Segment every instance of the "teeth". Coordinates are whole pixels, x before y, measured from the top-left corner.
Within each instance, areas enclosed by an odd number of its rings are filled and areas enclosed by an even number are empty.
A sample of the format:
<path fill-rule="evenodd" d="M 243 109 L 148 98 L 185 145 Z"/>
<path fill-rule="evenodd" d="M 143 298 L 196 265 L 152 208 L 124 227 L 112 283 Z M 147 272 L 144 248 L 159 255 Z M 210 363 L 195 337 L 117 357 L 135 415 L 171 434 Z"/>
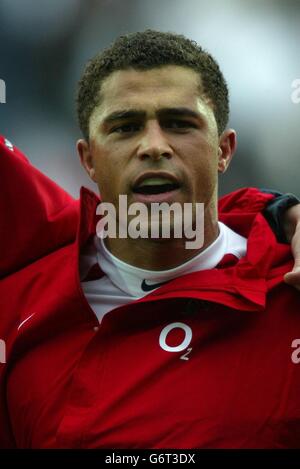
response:
<path fill-rule="evenodd" d="M 167 178 L 163 178 L 160 177 L 156 178 L 148 178 L 142 181 L 142 182 L 138 187 L 154 185 L 170 184 L 174 184 L 174 181 L 171 180 Z"/>

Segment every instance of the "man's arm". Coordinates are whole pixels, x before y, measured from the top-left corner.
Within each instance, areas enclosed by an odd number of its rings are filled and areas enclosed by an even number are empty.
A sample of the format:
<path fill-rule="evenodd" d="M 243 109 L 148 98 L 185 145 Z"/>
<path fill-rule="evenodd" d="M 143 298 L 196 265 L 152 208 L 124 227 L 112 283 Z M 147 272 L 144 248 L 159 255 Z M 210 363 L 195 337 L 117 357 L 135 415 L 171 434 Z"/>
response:
<path fill-rule="evenodd" d="M 271 200 L 264 211 L 264 215 L 268 221 L 275 234 L 279 242 L 291 244 L 291 248 L 294 259 L 294 263 L 293 270 L 284 276 L 284 281 L 289 284 L 300 290 L 300 206 L 299 199 L 292 194 L 282 194 L 278 192 L 270 190 L 263 190 L 264 192 L 271 193 L 276 197 Z"/>
<path fill-rule="evenodd" d="M 0 278 L 10 274 L 71 241 L 75 239 L 78 214 L 78 203 L 67 193 L 49 178 L 36 169 L 22 153 L 4 137 L 0 136 L 0 274 Z"/>
<path fill-rule="evenodd" d="M 291 285 L 300 290 L 300 204 L 298 204 L 288 209 L 284 215 L 284 219 L 283 224 L 286 234 L 287 241 L 291 243 L 291 247 L 293 255 L 295 260 L 293 270 L 285 275 L 284 278 L 285 282 Z"/>

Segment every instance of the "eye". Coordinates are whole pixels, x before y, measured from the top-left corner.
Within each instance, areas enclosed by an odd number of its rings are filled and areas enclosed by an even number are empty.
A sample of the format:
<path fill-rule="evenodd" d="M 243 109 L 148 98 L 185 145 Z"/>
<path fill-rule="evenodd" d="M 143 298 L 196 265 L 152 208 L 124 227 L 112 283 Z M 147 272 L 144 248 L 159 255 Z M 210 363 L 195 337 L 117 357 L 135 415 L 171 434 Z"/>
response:
<path fill-rule="evenodd" d="M 130 133 L 135 132 L 139 130 L 141 126 L 139 123 L 127 123 L 115 127 L 111 129 L 111 133 L 121 133 L 119 134 L 126 133 Z"/>
<path fill-rule="evenodd" d="M 164 127 L 172 129 L 181 129 L 183 130 L 191 128 L 196 128 L 196 125 L 192 122 L 187 120 L 177 119 L 169 119 L 164 122 Z"/>

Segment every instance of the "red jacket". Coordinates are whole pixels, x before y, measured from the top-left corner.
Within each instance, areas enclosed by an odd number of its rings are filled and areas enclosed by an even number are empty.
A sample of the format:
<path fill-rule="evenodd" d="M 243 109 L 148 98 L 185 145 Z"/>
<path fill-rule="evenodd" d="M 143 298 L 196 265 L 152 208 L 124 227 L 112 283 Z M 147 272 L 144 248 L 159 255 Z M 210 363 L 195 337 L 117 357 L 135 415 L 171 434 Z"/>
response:
<path fill-rule="evenodd" d="M 100 326 L 81 289 L 78 268 L 79 251 L 95 232 L 95 212 L 100 199 L 88 189 L 81 188 L 80 213 L 78 204 L 16 153 L 6 147 L 1 140 L 0 175 L 7 173 L 7 179 L 1 182 L 6 198 L 0 197 L 0 207 L 4 222 L 1 227 L 0 336 L 6 343 L 6 364 L 0 364 L 0 441 L 2 447 L 41 448 L 300 448 L 300 367 L 292 359 L 292 343 L 300 334 L 300 294 L 282 282 L 282 276 L 292 265 L 289 248 L 277 243 L 273 234 L 260 212 L 272 196 L 250 189 L 241 190 L 220 199 L 220 220 L 248 238 L 247 256 L 236 263 L 225 263 L 219 268 L 189 274 L 173 280 L 139 300 L 107 313 Z"/>

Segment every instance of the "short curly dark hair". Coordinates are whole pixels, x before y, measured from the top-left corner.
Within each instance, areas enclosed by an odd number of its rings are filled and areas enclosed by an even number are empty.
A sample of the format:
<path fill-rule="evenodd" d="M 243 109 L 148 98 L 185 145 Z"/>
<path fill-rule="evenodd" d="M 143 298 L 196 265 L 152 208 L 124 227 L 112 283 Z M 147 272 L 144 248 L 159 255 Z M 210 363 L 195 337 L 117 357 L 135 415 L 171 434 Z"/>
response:
<path fill-rule="evenodd" d="M 212 102 L 219 134 L 223 132 L 227 124 L 229 116 L 229 96 L 228 87 L 219 66 L 213 57 L 195 42 L 182 35 L 166 32 L 161 32 L 148 29 L 144 31 L 121 36 L 114 41 L 112 45 L 98 54 L 88 62 L 78 85 L 77 102 L 77 110 L 79 125 L 85 139 L 89 141 L 89 119 L 94 109 L 100 102 L 100 94 L 102 81 L 115 71 L 132 68 L 138 70 L 147 70 L 168 65 L 186 66 L 199 73 L 202 93 Z"/>

